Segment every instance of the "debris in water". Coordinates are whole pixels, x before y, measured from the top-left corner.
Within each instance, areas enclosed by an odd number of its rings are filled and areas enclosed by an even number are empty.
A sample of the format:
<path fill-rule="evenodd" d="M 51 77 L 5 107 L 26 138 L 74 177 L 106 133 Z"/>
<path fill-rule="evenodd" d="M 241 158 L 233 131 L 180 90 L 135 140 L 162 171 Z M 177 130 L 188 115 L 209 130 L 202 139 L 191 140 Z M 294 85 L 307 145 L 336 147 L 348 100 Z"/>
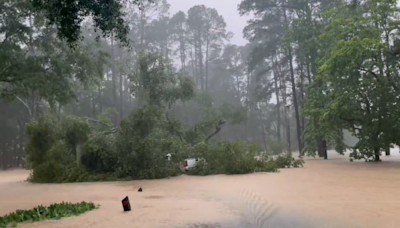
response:
<path fill-rule="evenodd" d="M 131 208 L 128 196 L 127 196 L 122 200 L 123 209 L 126 213 L 126 211 L 131 211 Z"/>

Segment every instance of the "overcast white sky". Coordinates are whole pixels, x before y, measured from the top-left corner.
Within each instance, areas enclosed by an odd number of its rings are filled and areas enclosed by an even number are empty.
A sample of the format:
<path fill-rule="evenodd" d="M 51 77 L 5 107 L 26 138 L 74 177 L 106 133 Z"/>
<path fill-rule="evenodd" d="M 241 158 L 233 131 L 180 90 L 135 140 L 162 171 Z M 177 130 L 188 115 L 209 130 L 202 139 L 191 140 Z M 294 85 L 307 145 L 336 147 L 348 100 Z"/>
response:
<path fill-rule="evenodd" d="M 186 13 L 192 7 L 196 5 L 204 5 L 211 8 L 215 8 L 219 13 L 219 14 L 223 16 L 227 24 L 227 31 L 230 31 L 234 33 L 234 37 L 230 40 L 232 44 L 243 45 L 247 43 L 247 40 L 244 39 L 242 33 L 244 27 L 246 26 L 248 17 L 241 17 L 238 12 L 237 7 L 241 0 L 167 0 L 171 6 L 170 10 L 171 14 L 173 14 L 179 11 L 183 11 Z"/>

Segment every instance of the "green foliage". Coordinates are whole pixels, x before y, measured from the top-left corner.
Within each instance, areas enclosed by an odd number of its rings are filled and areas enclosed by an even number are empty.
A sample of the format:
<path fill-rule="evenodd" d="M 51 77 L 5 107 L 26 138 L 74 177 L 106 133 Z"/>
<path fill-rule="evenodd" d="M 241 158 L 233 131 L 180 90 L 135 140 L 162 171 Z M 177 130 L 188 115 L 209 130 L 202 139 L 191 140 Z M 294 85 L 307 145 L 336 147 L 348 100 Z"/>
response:
<path fill-rule="evenodd" d="M 146 103 L 152 106 L 160 106 L 158 107 L 170 106 L 179 100 L 183 102 L 187 101 L 193 98 L 195 94 L 194 85 L 193 81 L 187 77 L 176 73 L 169 68 L 169 63 L 161 55 L 149 53 L 141 53 L 138 64 L 139 68 L 138 74 L 131 75 L 131 80 L 138 84 L 133 89 L 134 93 L 133 94 L 139 97 L 139 99 L 142 103 Z"/>
<path fill-rule="evenodd" d="M 113 110 L 106 110 L 93 125 L 89 124 L 88 119 L 71 116 L 62 116 L 59 122 L 50 116 L 42 117 L 28 125 L 27 130 L 30 138 L 28 160 L 32 165 L 33 171 L 30 180 L 34 182 L 74 182 L 125 179 L 159 179 L 179 175 L 181 171 L 179 166 L 185 158 L 193 156 L 205 159 L 205 163 L 192 172 L 201 174 L 240 174 L 256 172 L 276 172 L 279 167 L 272 157 L 260 157 L 261 151 L 258 145 L 241 141 L 219 141 L 208 143 L 210 139 L 220 132 L 226 121 L 236 124 L 245 120 L 247 112 L 241 107 L 237 107 L 224 103 L 218 108 L 214 108 L 212 99 L 206 95 L 200 94 L 196 97 L 203 119 L 192 126 L 185 124 L 170 116 L 171 112 L 170 108 L 178 101 L 189 101 L 194 95 L 194 89 L 191 81 L 173 73 L 168 73 L 162 57 L 155 55 L 142 55 L 141 77 L 137 77 L 140 83 L 138 89 L 143 98 L 141 107 L 134 110 L 120 122 L 119 128 L 114 128 L 111 121 Z M 80 165 L 76 163 L 78 156 L 77 145 L 83 145 L 83 152 Z M 165 157 L 166 153 L 172 155 L 172 160 L 168 161 Z M 290 160 L 290 165 L 296 161 Z"/>
<path fill-rule="evenodd" d="M 225 174 L 244 174 L 256 172 L 276 172 L 281 168 L 300 167 L 304 162 L 301 160 L 296 160 L 290 155 L 284 155 L 274 158 L 266 155 L 261 152 L 261 148 L 256 144 L 242 141 L 236 141 L 232 142 L 228 141 L 223 141 L 212 145 L 204 143 L 200 143 L 193 147 L 193 156 L 201 159 L 196 167 L 189 171 L 189 174 L 196 175 Z"/>
<path fill-rule="evenodd" d="M 31 161 L 29 162 L 34 164 L 32 167 L 33 170 L 29 178 L 30 181 L 40 183 L 44 183 L 48 182 L 51 183 L 56 182 L 60 182 L 59 179 L 62 176 L 67 172 L 67 168 L 72 164 L 74 164 L 74 155 L 69 152 L 67 145 L 61 140 L 57 140 L 53 145 L 48 151 L 45 151 L 45 155 L 43 158 L 43 162 L 39 163 L 34 163 Z"/>
<path fill-rule="evenodd" d="M 27 133 L 30 137 L 30 143 L 26 147 L 27 162 L 33 169 L 37 165 L 43 163 L 45 158 L 46 154 L 50 149 L 57 139 L 57 129 L 53 126 L 56 126 L 55 120 L 49 117 L 42 117 L 38 121 L 34 121 L 26 125 L 26 129 Z"/>
<path fill-rule="evenodd" d="M 115 148 L 116 144 L 115 135 L 111 134 L 97 134 L 91 136 L 89 140 L 85 144 L 83 149 L 84 153 L 82 156 L 82 164 L 89 172 L 100 173 L 111 173 L 115 171 L 118 159 L 117 157 L 117 153 Z"/>
<path fill-rule="evenodd" d="M 108 131 L 112 130 L 113 126 L 112 120 L 111 119 L 117 115 L 117 111 L 114 109 L 109 108 L 109 109 L 106 110 L 98 116 L 99 123 L 96 129 L 96 130 L 100 132 L 103 131 Z"/>
<path fill-rule="evenodd" d="M 306 136 L 308 140 L 308 145 L 312 146 L 314 141 L 314 148 L 308 148 L 309 151 L 315 150 L 315 143 L 319 135 L 324 135 L 328 141 L 335 142 L 338 151 L 342 154 L 346 147 L 343 142 L 343 129 L 347 130 L 360 141 L 350 148 L 354 151 L 349 155 L 356 159 L 371 157 L 378 162 L 381 151 L 389 145 L 398 141 L 399 130 L 396 119 L 399 113 L 398 105 L 399 99 L 397 78 L 399 74 L 397 70 L 399 65 L 390 52 L 391 46 L 389 38 L 382 39 L 382 33 L 388 34 L 397 30 L 399 26 L 397 22 L 399 19 L 397 6 L 395 1 L 364 1 L 363 6 L 352 10 L 349 15 L 347 8 L 335 9 L 325 14 L 329 19 L 330 23 L 326 27 L 326 32 L 320 37 L 321 43 L 327 44 L 327 49 L 320 61 L 318 76 L 309 89 L 309 96 L 307 100 L 305 113 L 315 121 L 306 130 Z"/>
<path fill-rule="evenodd" d="M 84 213 L 99 208 L 94 203 L 88 202 L 82 201 L 84 202 L 74 204 L 72 203 L 67 203 L 63 202 L 59 204 L 53 204 L 47 207 L 45 206 L 38 206 L 30 210 L 17 210 L 17 211 L 4 216 L 0 217 L 0 228 L 6 228 L 9 224 L 16 225 L 19 223 L 34 222 L 53 219 L 56 220 L 66 217 L 77 216 Z"/>
<path fill-rule="evenodd" d="M 27 133 L 30 139 L 26 149 L 27 157 L 27 162 L 33 170 L 29 179 L 34 182 L 59 182 L 71 167 L 76 167 L 76 157 L 75 148 L 78 142 L 82 142 L 86 139 L 90 129 L 88 127 L 86 120 L 75 117 L 67 117 L 58 123 L 52 116 L 44 116 L 35 121 L 32 122 L 27 125 Z"/>
<path fill-rule="evenodd" d="M 166 119 L 162 111 L 155 107 L 146 107 L 132 112 L 126 119 L 121 122 L 121 128 L 116 140 L 116 147 L 118 151 L 118 176 L 129 176 L 134 179 L 155 178 L 160 178 L 177 175 L 178 167 L 169 167 L 164 155 L 168 153 L 179 155 L 185 145 L 175 136 L 171 135 L 166 131 L 165 126 Z M 175 160 L 181 156 L 174 156 Z"/>
<path fill-rule="evenodd" d="M 277 167 L 282 168 L 289 168 L 293 167 L 296 168 L 303 167 L 304 161 L 301 159 L 295 160 L 297 159 L 293 158 L 291 154 L 288 153 L 283 155 L 277 156 L 274 160 L 274 161 Z"/>
<path fill-rule="evenodd" d="M 221 117 L 222 117 L 228 120 L 232 124 L 237 124 L 245 122 L 247 119 L 247 110 L 243 107 L 235 107 L 226 103 L 224 103 L 220 108 Z"/>
<path fill-rule="evenodd" d="M 120 40 L 127 43 L 128 41 L 127 37 L 129 28 L 124 19 L 124 14 L 122 10 L 124 6 L 122 1 L 112 1 L 112 2 L 104 0 L 99 1 L 81 0 L 74 4 L 65 4 L 61 1 L 32 0 L 33 7 L 38 10 L 43 11 L 51 24 L 55 24 L 58 30 L 58 35 L 61 39 L 66 40 L 73 47 L 81 38 L 81 24 L 85 18 L 91 16 L 96 29 L 99 29 L 103 32 L 104 36 L 109 36 L 114 33 Z M 139 0 L 135 0 L 137 5 L 140 1 Z"/>
<path fill-rule="evenodd" d="M 67 116 L 63 117 L 59 124 L 60 124 L 61 134 L 64 136 L 62 136 L 66 141 L 67 145 L 71 148 L 71 150 L 75 151 L 76 146 L 81 143 L 84 143 L 88 138 L 88 134 L 89 134 L 91 130 L 88 121 L 82 118 L 71 116 Z"/>

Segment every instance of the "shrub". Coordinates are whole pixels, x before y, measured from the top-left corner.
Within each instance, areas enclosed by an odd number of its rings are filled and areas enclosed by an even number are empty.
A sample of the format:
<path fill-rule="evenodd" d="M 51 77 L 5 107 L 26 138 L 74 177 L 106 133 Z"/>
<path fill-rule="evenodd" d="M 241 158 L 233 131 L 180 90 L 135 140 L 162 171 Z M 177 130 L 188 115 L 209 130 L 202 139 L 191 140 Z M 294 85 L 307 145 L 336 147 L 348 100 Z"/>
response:
<path fill-rule="evenodd" d="M 45 158 L 47 153 L 57 140 L 59 135 L 57 127 L 58 127 L 56 120 L 48 116 L 45 116 L 29 123 L 26 126 L 26 131 L 28 136 L 30 140 L 26 147 L 26 156 L 27 166 L 32 167 L 34 170 L 38 164 L 39 165 L 45 162 Z"/>
<path fill-rule="evenodd" d="M 130 114 L 126 119 L 121 122 L 121 127 L 116 137 L 116 144 L 118 161 L 117 162 L 117 177 L 129 177 L 135 179 L 155 179 L 175 176 L 180 173 L 178 166 L 173 166 L 183 157 L 182 155 L 187 145 L 176 136 L 172 135 L 167 131 L 165 126 L 167 121 L 164 115 L 159 109 L 152 107 L 145 107 Z M 173 154 L 171 162 L 168 162 L 164 156 L 169 153 Z"/>
<path fill-rule="evenodd" d="M 241 141 L 236 141 L 232 142 L 228 141 L 224 141 L 213 145 L 202 143 L 197 144 L 194 148 L 195 157 L 200 158 L 204 158 L 205 162 L 199 162 L 198 165 L 188 174 L 197 175 L 224 174 L 241 174 L 257 172 L 276 172 L 277 169 L 273 162 L 265 158 L 259 157 L 261 149 L 258 145 Z"/>
<path fill-rule="evenodd" d="M 88 171 L 96 173 L 108 173 L 115 172 L 118 159 L 115 147 L 115 135 L 96 134 L 91 136 L 91 137 L 85 144 L 83 150 L 82 160 L 82 164 Z"/>
<path fill-rule="evenodd" d="M 32 168 L 32 172 L 29 178 L 29 181 L 43 183 L 51 183 L 58 182 L 68 174 L 64 173 L 72 169 L 77 168 L 76 159 L 76 144 L 85 141 L 89 132 L 87 121 L 81 118 L 75 117 L 65 117 L 62 121 L 58 121 L 50 116 L 44 116 L 30 123 L 26 127 L 29 140 L 26 151 L 27 155 L 26 157 L 27 165 Z"/>
<path fill-rule="evenodd" d="M 74 204 L 70 203 L 64 203 L 59 204 L 53 204 L 47 207 L 43 206 L 39 206 L 34 208 L 30 210 L 17 210 L 17 211 L 4 216 L 0 218 L 0 228 L 6 228 L 8 224 L 13 224 L 14 227 L 17 223 L 29 222 L 35 222 L 44 220 L 55 219 L 59 219 L 63 217 L 77 216 L 91 210 L 93 210 L 99 207 L 99 204 L 97 207 L 94 203 L 88 202 L 83 202 Z"/>
<path fill-rule="evenodd" d="M 115 129 L 110 126 L 106 127 L 94 126 L 92 129 L 86 120 L 75 117 L 65 117 L 60 123 L 49 117 L 44 117 L 29 124 L 27 128 L 31 142 L 27 145 L 28 161 L 33 170 L 29 180 L 33 182 L 48 183 L 80 182 L 89 181 L 110 181 L 120 179 L 156 179 L 165 178 L 182 174 L 179 165 L 187 157 L 203 158 L 190 173 L 195 175 L 230 174 L 243 174 L 257 172 L 276 172 L 281 168 L 302 166 L 303 161 L 294 159 L 289 155 L 281 155 L 275 158 L 270 155 L 266 155 L 258 145 L 244 141 L 194 142 L 202 138 L 197 135 L 193 136 L 197 140 L 191 141 L 185 140 L 185 134 L 179 134 L 184 131 L 182 126 L 170 119 L 158 108 L 149 106 L 134 111 L 127 118 L 122 121 L 119 129 Z M 83 151 L 80 164 L 77 164 L 77 144 L 83 145 Z M 173 155 L 170 162 L 165 157 L 168 153 Z M 203 134 L 199 133 L 198 128 L 194 128 L 193 134 Z M 200 127 L 205 131 L 207 123 Z M 107 123 L 106 118 L 101 121 Z"/>
<path fill-rule="evenodd" d="M 80 143 L 82 143 L 86 141 L 91 131 L 90 126 L 87 120 L 83 118 L 81 118 L 74 116 L 65 116 L 60 120 L 62 121 L 58 122 L 61 135 L 61 138 L 65 141 L 67 146 L 71 149 L 71 151 L 75 152 L 76 146 Z"/>
<path fill-rule="evenodd" d="M 290 153 L 285 153 L 287 154 L 280 155 L 273 159 L 278 168 L 288 168 L 295 167 L 293 168 L 303 167 L 304 161 L 301 159 L 296 160 L 295 157 L 294 159 Z"/>
<path fill-rule="evenodd" d="M 202 143 L 197 144 L 193 149 L 196 158 L 204 158 L 205 161 L 201 160 L 197 163 L 197 166 L 189 171 L 189 174 L 194 175 L 226 174 L 243 174 L 257 172 L 276 172 L 281 168 L 299 167 L 303 165 L 304 161 L 295 159 L 289 154 L 281 155 L 273 157 L 260 152 L 261 148 L 256 144 L 240 141 L 236 141 L 232 142 L 228 141 L 224 141 L 213 145 Z"/>
<path fill-rule="evenodd" d="M 42 183 L 51 182 L 49 183 L 58 182 L 58 177 L 65 175 L 64 173 L 68 170 L 65 169 L 72 164 L 74 164 L 74 157 L 68 150 L 66 144 L 62 141 L 58 139 L 53 145 L 46 153 L 44 157 L 44 162 L 35 165 L 33 169 L 29 180 L 33 182 Z"/>

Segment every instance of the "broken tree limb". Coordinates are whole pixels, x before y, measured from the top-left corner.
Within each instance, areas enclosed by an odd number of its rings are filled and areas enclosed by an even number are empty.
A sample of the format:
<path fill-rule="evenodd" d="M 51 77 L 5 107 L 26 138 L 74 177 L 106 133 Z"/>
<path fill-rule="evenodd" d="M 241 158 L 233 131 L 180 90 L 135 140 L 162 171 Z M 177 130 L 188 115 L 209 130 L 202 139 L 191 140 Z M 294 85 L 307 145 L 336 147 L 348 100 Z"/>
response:
<path fill-rule="evenodd" d="M 213 137 L 217 134 L 219 133 L 222 128 L 222 126 L 227 122 L 224 120 L 220 119 L 218 123 L 215 128 L 215 131 L 208 136 L 205 140 L 205 142 L 207 142 Z"/>

